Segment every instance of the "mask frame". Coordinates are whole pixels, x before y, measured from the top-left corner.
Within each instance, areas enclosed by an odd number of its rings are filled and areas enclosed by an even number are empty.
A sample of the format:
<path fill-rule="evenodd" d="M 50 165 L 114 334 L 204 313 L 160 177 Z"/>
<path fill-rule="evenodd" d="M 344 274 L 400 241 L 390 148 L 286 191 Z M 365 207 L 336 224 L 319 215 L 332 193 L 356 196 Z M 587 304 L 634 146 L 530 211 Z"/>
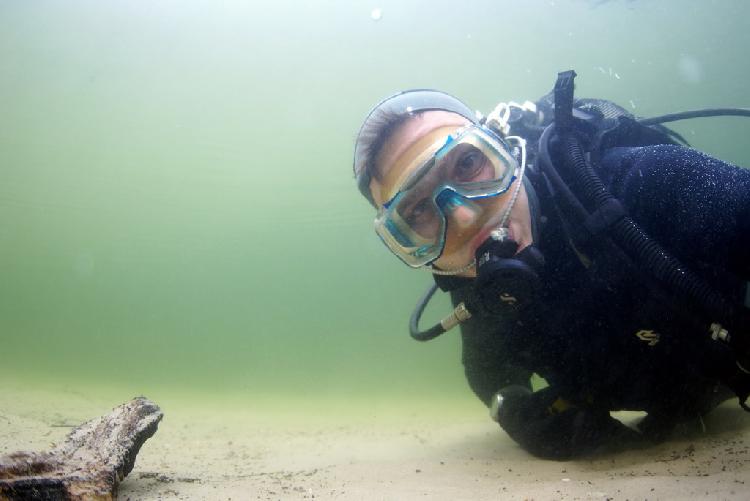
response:
<path fill-rule="evenodd" d="M 467 206 L 473 210 L 483 210 L 473 201 L 505 194 L 517 179 L 522 178 L 526 160 L 525 141 L 517 136 L 500 137 L 493 131 L 481 125 L 471 124 L 460 128 L 445 139 L 434 143 L 416 160 L 419 164 L 390 198 L 379 210 L 374 222 L 376 232 L 387 247 L 409 267 L 418 268 L 430 265 L 441 256 L 445 248 L 449 215 L 456 207 Z M 426 236 L 414 230 L 399 212 L 406 200 L 432 172 L 453 150 L 466 145 L 475 148 L 485 155 L 495 170 L 495 176 L 488 180 L 463 182 L 448 180 L 436 184 L 429 196 L 431 214 L 437 217 L 438 225 L 433 234 Z M 501 227 L 505 225 L 516 195 L 517 190 L 497 224 Z M 515 159 L 510 143 L 520 149 L 521 164 Z"/>

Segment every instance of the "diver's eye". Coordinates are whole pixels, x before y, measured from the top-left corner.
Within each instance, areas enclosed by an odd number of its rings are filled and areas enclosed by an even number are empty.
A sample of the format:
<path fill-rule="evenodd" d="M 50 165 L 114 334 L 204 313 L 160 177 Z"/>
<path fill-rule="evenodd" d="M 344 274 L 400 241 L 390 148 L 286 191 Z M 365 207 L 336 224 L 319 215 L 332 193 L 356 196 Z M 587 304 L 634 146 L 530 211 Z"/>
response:
<path fill-rule="evenodd" d="M 480 152 L 476 150 L 470 150 L 460 155 L 454 165 L 453 174 L 453 180 L 460 182 L 466 182 L 473 181 L 482 171 L 485 165 L 486 157 Z"/>
<path fill-rule="evenodd" d="M 404 219 L 408 225 L 417 230 L 421 226 L 429 223 L 432 218 L 433 211 L 430 210 L 430 200 L 427 198 L 423 198 L 408 209 Z"/>

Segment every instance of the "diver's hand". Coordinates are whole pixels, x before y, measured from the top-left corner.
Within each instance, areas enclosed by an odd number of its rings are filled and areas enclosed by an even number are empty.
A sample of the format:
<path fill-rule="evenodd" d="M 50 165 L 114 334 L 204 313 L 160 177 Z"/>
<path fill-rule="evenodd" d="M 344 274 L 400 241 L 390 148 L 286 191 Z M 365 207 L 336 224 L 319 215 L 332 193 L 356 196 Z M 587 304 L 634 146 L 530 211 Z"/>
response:
<path fill-rule="evenodd" d="M 610 416 L 608 411 L 586 406 L 574 406 L 559 398 L 555 391 L 550 386 L 534 393 L 520 386 L 510 386 L 501 390 L 496 397 L 496 419 L 505 431 L 517 442 L 532 454 L 549 459 L 567 459 L 606 449 L 628 448 L 645 444 L 644 440 L 638 432 L 629 428 Z"/>

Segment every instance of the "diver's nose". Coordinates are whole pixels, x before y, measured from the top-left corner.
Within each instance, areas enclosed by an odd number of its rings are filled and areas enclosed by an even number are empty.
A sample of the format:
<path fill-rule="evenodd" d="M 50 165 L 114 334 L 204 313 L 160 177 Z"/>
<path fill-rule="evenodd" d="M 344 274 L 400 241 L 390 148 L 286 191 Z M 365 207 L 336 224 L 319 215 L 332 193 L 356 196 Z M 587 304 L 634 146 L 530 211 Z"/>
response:
<path fill-rule="evenodd" d="M 459 228 L 464 228 L 473 225 L 477 216 L 477 212 L 474 207 L 467 204 L 463 204 L 455 208 L 450 215 L 451 220 L 455 222 Z"/>
<path fill-rule="evenodd" d="M 438 202 L 446 217 L 450 219 L 458 228 L 464 228 L 473 225 L 479 213 L 479 207 L 470 200 L 464 198 L 452 191 L 447 190 L 438 198 Z"/>

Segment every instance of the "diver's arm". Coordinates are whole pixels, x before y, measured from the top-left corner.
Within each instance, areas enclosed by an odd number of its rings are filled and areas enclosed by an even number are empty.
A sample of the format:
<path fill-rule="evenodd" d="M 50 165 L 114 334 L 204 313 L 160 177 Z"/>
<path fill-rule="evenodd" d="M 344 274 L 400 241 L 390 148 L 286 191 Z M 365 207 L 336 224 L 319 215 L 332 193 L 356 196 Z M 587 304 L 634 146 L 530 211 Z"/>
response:
<path fill-rule="evenodd" d="M 692 261 L 707 263 L 733 273 L 746 280 L 750 280 L 750 261 L 745 257 L 750 244 L 750 171 L 719 160 L 694 149 L 671 145 L 658 145 L 638 148 L 612 148 L 603 155 L 601 163 L 601 176 L 615 197 L 622 201 L 632 216 L 655 239 L 667 247 L 687 264 Z"/>
<path fill-rule="evenodd" d="M 477 397 L 489 407 L 492 399 L 499 389 L 512 385 L 526 388 L 530 390 L 531 386 L 530 381 L 531 373 L 521 368 L 509 365 L 501 367 L 493 366 L 479 366 L 465 363 L 464 368 L 465 376 L 470 387 Z"/>
<path fill-rule="evenodd" d="M 463 348 L 463 362 L 466 376 L 471 389 L 487 406 L 491 406 L 496 393 L 503 394 L 503 402 L 496 417 L 500 424 L 510 437 L 531 453 L 538 456 L 553 459 L 566 459 L 587 454 L 599 449 L 631 446 L 641 440 L 640 435 L 611 417 L 606 409 L 597 409 L 592 406 L 573 406 L 562 400 L 551 386 L 532 393 L 530 382 L 532 372 L 510 361 L 501 341 L 503 334 L 502 330 L 493 331 L 483 322 L 470 321 L 462 326 Z"/>
<path fill-rule="evenodd" d="M 509 352 L 503 342 L 503 327 L 501 322 L 495 325 L 489 322 L 481 322 L 476 318 L 461 325 L 462 343 L 462 361 L 467 382 L 473 391 L 488 407 L 495 392 L 506 386 L 515 385 L 531 389 L 530 379 L 532 375 L 531 371 L 520 366 L 510 359 Z"/>
<path fill-rule="evenodd" d="M 612 417 L 606 409 L 587 405 L 574 405 L 559 397 L 555 389 L 551 386 L 533 393 L 521 387 L 508 387 L 499 392 L 502 397 L 497 412 L 497 420 L 510 437 L 530 453 L 543 458 L 563 460 L 585 455 L 598 451 L 633 447 L 645 442 L 639 433 L 627 427 Z"/>
<path fill-rule="evenodd" d="M 511 351 L 507 347 L 504 340 L 513 327 L 511 323 L 499 318 L 492 319 L 477 315 L 460 325 L 462 344 L 462 361 L 467 382 L 472 390 L 482 402 L 489 407 L 492 396 L 500 389 L 510 385 L 518 385 L 531 389 L 530 379 L 533 373 L 511 358 Z M 451 299 L 454 307 L 460 303 L 466 301 L 472 289 L 470 285 L 451 292 Z"/>

